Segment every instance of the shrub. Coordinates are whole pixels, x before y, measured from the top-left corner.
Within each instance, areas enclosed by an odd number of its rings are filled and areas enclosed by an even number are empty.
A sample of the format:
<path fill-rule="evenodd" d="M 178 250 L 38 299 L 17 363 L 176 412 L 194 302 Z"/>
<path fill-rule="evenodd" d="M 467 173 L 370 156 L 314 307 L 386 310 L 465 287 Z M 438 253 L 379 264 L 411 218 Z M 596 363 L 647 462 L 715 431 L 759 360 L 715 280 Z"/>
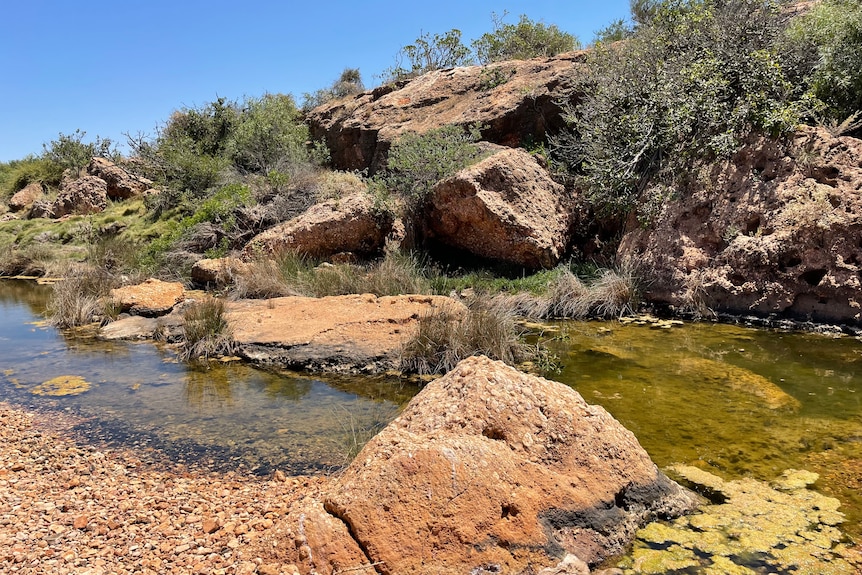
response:
<path fill-rule="evenodd" d="M 335 82 L 329 87 L 317 90 L 313 93 L 304 93 L 302 108 L 305 112 L 332 100 L 363 92 L 365 88 L 364 87 L 359 69 L 351 68 L 346 68 Z"/>
<path fill-rule="evenodd" d="M 448 372 L 463 359 L 475 355 L 485 355 L 512 365 L 530 358 L 532 349 L 523 342 L 513 316 L 502 308 L 474 303 L 466 311 L 455 307 L 435 311 L 419 318 L 417 331 L 404 345 L 401 351 L 400 369 L 407 373 L 436 374 Z"/>
<path fill-rule="evenodd" d="M 470 50 L 461 42 L 461 31 L 457 29 L 452 29 L 443 34 L 434 34 L 422 33 L 412 44 L 402 47 L 396 56 L 396 65 L 384 71 L 384 83 L 396 81 L 417 76 L 433 70 L 449 68 L 470 64 Z M 408 68 L 403 67 L 402 62 L 406 57 Z"/>
<path fill-rule="evenodd" d="M 483 64 L 516 59 L 528 59 L 538 57 L 549 57 L 578 48 L 580 44 L 574 36 L 561 30 L 555 25 L 548 25 L 530 20 L 526 15 L 521 15 L 518 24 L 507 24 L 502 21 L 506 14 L 500 16 L 492 14 L 494 28 L 493 32 L 483 34 L 480 38 L 471 42 L 478 61 Z"/>
<path fill-rule="evenodd" d="M 795 19 L 790 25 L 788 32 L 790 46 L 800 75 L 809 77 L 810 93 L 828 106 L 826 113 L 829 120 L 839 123 L 862 109 L 862 19 L 862 5 L 858 1 L 844 0 L 825 0 L 817 3 L 806 13 Z M 859 133 L 859 125 L 849 131 Z"/>
<path fill-rule="evenodd" d="M 634 209 L 652 185 L 661 184 L 684 189 L 684 179 L 693 162 L 728 155 L 737 149 L 743 136 L 752 131 L 778 135 L 795 128 L 804 104 L 794 99 L 778 46 L 784 24 L 778 3 L 755 0 L 730 0 L 680 1 L 654 2 L 646 22 L 638 25 L 629 41 L 610 45 L 600 44 L 589 54 L 591 75 L 576 91 L 583 95 L 578 105 L 568 108 L 569 130 L 552 139 L 553 155 L 573 173 L 579 175 L 591 201 L 606 213 L 622 216 Z"/>
<path fill-rule="evenodd" d="M 229 326 L 225 315 L 226 309 L 223 301 L 217 298 L 207 297 L 201 300 L 191 303 L 183 310 L 183 340 L 181 346 L 180 357 L 185 360 L 194 359 L 201 359 L 206 360 L 214 356 L 231 354 L 235 349 L 235 344 L 231 338 Z"/>
<path fill-rule="evenodd" d="M 43 144 L 43 158 L 57 166 L 61 175 L 65 169 L 70 169 L 76 174 L 88 164 L 93 157 L 101 157 L 115 160 L 119 160 L 119 154 L 113 141 L 108 138 L 102 139 L 97 135 L 94 142 L 86 143 L 83 140 L 87 133 L 78 129 L 72 134 L 66 134 L 60 133 L 57 140 L 53 140 L 48 144 Z"/>
<path fill-rule="evenodd" d="M 301 122 L 299 112 L 291 95 L 266 94 L 258 99 L 248 98 L 243 105 L 234 126 L 229 135 L 227 145 L 230 150 L 234 165 L 242 171 L 265 174 L 274 170 L 288 171 L 292 166 L 310 161 L 306 145 L 309 135 L 307 126 Z"/>
<path fill-rule="evenodd" d="M 0 248 L 0 276 L 44 276 L 54 264 L 55 255 L 52 248 L 42 243 L 33 243 L 23 248 L 13 245 L 8 245 Z"/>
<path fill-rule="evenodd" d="M 479 126 L 473 126 L 468 132 L 456 125 L 448 125 L 421 134 L 413 133 L 404 134 L 392 144 L 388 157 L 386 170 L 380 179 L 386 187 L 413 204 L 420 203 L 437 182 L 478 161 L 485 155 L 475 143 L 480 137 Z"/>

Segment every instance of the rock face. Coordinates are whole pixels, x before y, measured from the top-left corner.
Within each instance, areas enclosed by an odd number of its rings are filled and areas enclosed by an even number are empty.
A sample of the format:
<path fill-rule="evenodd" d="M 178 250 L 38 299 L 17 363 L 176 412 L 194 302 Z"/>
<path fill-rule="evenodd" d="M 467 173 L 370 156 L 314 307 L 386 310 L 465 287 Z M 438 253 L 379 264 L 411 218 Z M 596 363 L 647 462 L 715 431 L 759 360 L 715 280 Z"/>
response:
<path fill-rule="evenodd" d="M 74 180 L 64 181 L 61 185 L 59 193 L 52 207 L 53 217 L 59 218 L 65 215 L 74 214 L 86 215 L 101 212 L 107 207 L 107 185 L 105 181 L 94 176 L 85 176 Z"/>
<path fill-rule="evenodd" d="M 463 309 L 463 305 L 445 297 L 412 295 L 379 297 L 369 294 L 318 298 L 298 297 L 284 297 L 267 300 L 247 300 L 228 303 L 227 317 L 234 341 L 239 345 L 239 354 L 258 363 L 266 363 L 318 371 L 363 372 L 379 373 L 397 367 L 402 342 L 411 334 L 421 315 L 443 307 Z"/>
<path fill-rule="evenodd" d="M 573 52 L 548 59 L 503 62 L 486 66 L 474 66 L 434 71 L 408 81 L 382 86 L 372 91 L 327 103 L 311 111 L 308 116 L 312 137 L 325 140 L 330 150 L 333 166 L 346 170 L 361 170 L 369 168 L 372 173 L 382 166 L 390 145 L 399 134 L 409 131 L 421 133 L 449 124 L 466 126 L 480 122 L 484 140 L 514 148 L 528 141 L 540 141 L 547 131 L 562 124 L 560 106 L 555 102 L 585 71 L 585 52 Z"/>
<path fill-rule="evenodd" d="M 12 212 L 17 212 L 24 211 L 32 207 L 33 204 L 44 197 L 44 191 L 41 182 L 32 182 L 25 187 L 14 194 L 8 202 L 9 208 Z"/>
<path fill-rule="evenodd" d="M 485 258 L 504 261 L 528 268 L 550 268 L 557 264 L 565 252 L 569 238 L 571 203 L 567 201 L 564 187 L 554 181 L 529 153 L 519 149 L 504 149 L 436 185 L 430 195 L 424 223 L 427 235 L 438 242 L 461 249 Z"/>
<path fill-rule="evenodd" d="M 347 252 L 363 255 L 370 255 L 381 251 L 392 224 L 392 216 L 375 211 L 371 196 L 365 193 L 358 193 L 343 198 L 329 200 L 315 205 L 299 216 L 263 232 L 251 240 L 243 250 L 243 258 L 252 258 L 259 254 L 269 254 L 284 250 L 288 250 L 313 257 L 326 258 L 335 254 Z"/>
<path fill-rule="evenodd" d="M 118 288 L 111 290 L 110 295 L 118 304 L 122 312 L 149 317 L 160 316 L 168 313 L 175 305 L 183 300 L 185 291 L 182 284 L 177 282 L 164 282 L 153 277 L 140 284 Z"/>
<path fill-rule="evenodd" d="M 784 317 L 822 322 L 862 323 L 862 157 L 862 140 L 846 137 L 833 137 L 824 129 L 801 127 L 786 147 L 769 140 L 752 140 L 731 161 L 711 166 L 709 172 L 700 174 L 700 184 L 684 198 L 669 205 L 651 229 L 634 228 L 623 237 L 618 253 L 619 261 L 633 263 L 650 275 L 646 296 L 649 300 L 679 308 L 707 306 L 715 310 L 736 313 L 775 314 Z"/>
<path fill-rule="evenodd" d="M 132 174 L 123 168 L 104 158 L 94 157 L 87 166 L 87 173 L 91 176 L 98 177 L 106 182 L 108 197 L 112 199 L 126 199 L 142 194 L 153 186 L 151 181 Z"/>
<path fill-rule="evenodd" d="M 693 508 L 694 497 L 659 472 L 635 438 L 602 408 L 586 404 L 579 394 L 561 384 L 530 376 L 482 356 L 463 360 L 452 372 L 428 385 L 389 426 L 367 444 L 347 470 L 324 494 L 324 509 L 342 522 L 374 568 L 382 574 L 443 573 L 530 573 L 556 565 L 569 554 L 593 565 L 623 549 L 641 524 L 655 517 L 672 517 Z M 358 567 L 324 548 L 311 548 L 305 553 L 304 570 L 321 572 Z M 336 548 L 352 548 L 349 540 Z"/>

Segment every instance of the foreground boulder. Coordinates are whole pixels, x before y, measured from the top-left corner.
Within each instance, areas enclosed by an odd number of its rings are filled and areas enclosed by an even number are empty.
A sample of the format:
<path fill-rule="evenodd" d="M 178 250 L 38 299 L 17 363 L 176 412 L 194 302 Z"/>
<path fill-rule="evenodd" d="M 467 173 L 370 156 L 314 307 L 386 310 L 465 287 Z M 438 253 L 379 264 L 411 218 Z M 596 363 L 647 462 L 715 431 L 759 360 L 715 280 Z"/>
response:
<path fill-rule="evenodd" d="M 565 253 L 569 238 L 570 203 L 567 199 L 564 187 L 552 180 L 546 170 L 540 166 L 532 155 L 520 149 L 504 149 L 453 176 L 438 183 L 431 192 L 424 222 L 428 236 L 440 243 L 458 248 L 481 257 L 510 263 L 532 269 L 554 267 Z"/>
<path fill-rule="evenodd" d="M 304 297 L 283 297 L 266 300 L 246 300 L 227 303 L 227 319 L 239 354 L 254 362 L 317 371 L 378 373 L 397 368 L 402 345 L 416 327 L 420 316 L 442 309 L 463 310 L 463 305 L 446 297 L 415 295 L 377 297 L 371 294 L 316 298 Z"/>
<path fill-rule="evenodd" d="M 392 226 L 392 217 L 375 209 L 371 196 L 366 193 L 356 193 L 343 198 L 328 200 L 315 205 L 302 214 L 282 224 L 277 225 L 263 232 L 251 240 L 243 250 L 243 257 L 247 259 L 283 251 L 290 251 L 316 258 L 327 258 L 335 254 L 347 252 L 365 256 L 380 252 Z"/>
<path fill-rule="evenodd" d="M 668 205 L 652 227 L 633 226 L 620 243 L 618 258 L 624 264 L 635 265 L 649 275 L 645 298 L 681 309 L 711 308 L 716 311 L 769 315 L 821 322 L 862 323 L 862 140 L 848 137 L 835 137 L 823 128 L 800 127 L 792 140 L 786 144 L 762 138 L 750 141 L 732 160 L 712 165 L 699 175 L 700 183 L 683 198 Z"/>
<path fill-rule="evenodd" d="M 108 197 L 107 192 L 107 185 L 103 179 L 92 176 L 85 176 L 77 179 L 65 179 L 61 185 L 58 195 L 51 208 L 51 216 L 57 218 L 70 214 L 83 215 L 98 213 L 104 210 L 107 206 Z"/>
<path fill-rule="evenodd" d="M 176 304 L 184 300 L 185 294 L 183 285 L 178 282 L 165 282 L 151 277 L 140 284 L 122 287 L 111 290 L 110 296 L 119 307 L 120 311 L 147 317 L 161 316 L 170 312 Z"/>
<path fill-rule="evenodd" d="M 140 195 L 152 187 L 152 181 L 135 175 L 123 168 L 104 158 L 94 157 L 87 166 L 87 173 L 91 176 L 98 177 L 106 182 L 108 197 L 112 199 L 126 199 Z"/>
<path fill-rule="evenodd" d="M 542 141 L 546 132 L 563 125 L 561 108 L 558 102 L 585 72 L 585 52 L 572 52 L 551 58 L 503 62 L 482 66 L 471 66 L 432 71 L 412 80 L 392 83 L 358 95 L 331 101 L 312 110 L 307 117 L 313 140 L 323 139 L 329 148 L 333 167 L 346 170 L 369 170 L 373 173 L 382 166 L 392 142 L 401 134 L 407 132 L 421 133 L 450 124 L 465 126 L 481 124 L 483 140 L 511 147 L 517 147 L 525 143 Z"/>
<path fill-rule="evenodd" d="M 313 502 L 306 502 L 289 515 L 294 541 L 287 546 L 304 573 L 348 572 L 370 564 L 382 574 L 469 573 L 532 573 L 557 565 L 593 565 L 624 550 L 639 526 L 652 519 L 676 516 L 694 507 L 694 497 L 658 471 L 634 436 L 600 407 L 586 404 L 580 395 L 567 386 L 528 375 L 480 356 L 462 361 L 452 372 L 428 385 L 387 428 L 369 442 L 340 478 L 323 495 L 323 510 L 341 522 L 328 525 Z M 358 560 L 352 550 L 359 548 L 364 555 Z"/>

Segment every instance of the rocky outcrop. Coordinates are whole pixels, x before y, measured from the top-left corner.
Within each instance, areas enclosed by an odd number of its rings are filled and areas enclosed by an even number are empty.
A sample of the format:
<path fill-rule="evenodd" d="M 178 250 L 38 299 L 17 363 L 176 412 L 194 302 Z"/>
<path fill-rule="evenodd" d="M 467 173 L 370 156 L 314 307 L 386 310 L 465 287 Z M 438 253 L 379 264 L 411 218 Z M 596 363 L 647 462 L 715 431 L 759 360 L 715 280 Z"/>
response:
<path fill-rule="evenodd" d="M 573 52 L 552 58 L 504 62 L 483 66 L 471 66 L 430 72 L 412 80 L 381 86 L 372 91 L 332 101 L 312 110 L 307 117 L 313 139 L 323 139 L 329 148 L 333 164 L 336 168 L 348 170 L 370 169 L 372 173 L 382 166 L 391 143 L 401 134 L 409 131 L 421 133 L 449 124 L 467 126 L 478 123 L 482 126 L 482 139 L 510 147 L 516 147 L 530 141 L 540 142 L 548 131 L 562 125 L 561 110 L 557 101 L 585 72 L 585 52 Z"/>
<path fill-rule="evenodd" d="M 196 261 L 191 268 L 191 278 L 194 283 L 205 286 L 216 286 L 216 287 L 229 285 L 237 275 L 241 275 L 247 269 L 247 264 L 238 258 L 230 257 L 210 259 L 207 258 Z"/>
<path fill-rule="evenodd" d="M 862 172 L 862 140 L 846 137 L 833 137 L 824 129 L 800 127 L 790 142 L 783 143 L 761 138 L 752 140 L 731 160 L 706 167 L 685 197 L 669 204 L 651 228 L 633 226 L 623 239 L 618 252 L 620 262 L 635 265 L 648 279 L 645 296 L 651 301 L 681 309 L 702 307 L 732 313 L 768 315 L 821 322 L 862 323 Z"/>
<path fill-rule="evenodd" d="M 553 181 L 547 171 L 527 152 L 517 149 L 504 149 L 436 185 L 430 194 L 423 224 L 429 238 L 446 245 L 452 246 L 484 258 L 502 261 L 533 269 L 554 267 L 565 253 L 569 239 L 571 204 L 562 185 Z"/>
<path fill-rule="evenodd" d="M 10 199 L 8 203 L 9 209 L 13 212 L 21 212 L 27 210 L 32 207 L 34 203 L 44 197 L 44 190 L 41 182 L 32 182 L 14 194 Z"/>
<path fill-rule="evenodd" d="M 338 199 L 331 199 L 315 205 L 302 214 L 282 224 L 277 225 L 263 232 L 251 240 L 243 250 L 243 257 L 249 259 L 265 254 L 290 251 L 317 258 L 326 258 L 341 253 L 352 253 L 364 256 L 375 254 L 382 250 L 385 240 L 392 227 L 392 215 L 375 209 L 371 196 L 365 192 Z"/>
<path fill-rule="evenodd" d="M 65 180 L 61 186 L 57 197 L 52 206 L 51 214 L 56 218 L 71 214 L 80 215 L 99 213 L 107 207 L 107 185 L 105 181 L 94 176 L 86 176 L 73 180 Z"/>
<path fill-rule="evenodd" d="M 142 194 L 153 186 L 151 181 L 133 174 L 123 168 L 104 158 L 94 157 L 87 166 L 87 173 L 91 176 L 98 177 L 106 182 L 108 197 L 112 199 L 127 199 Z"/>
<path fill-rule="evenodd" d="M 300 297 L 284 297 L 267 300 L 246 300 L 227 303 L 227 317 L 233 338 L 239 349 L 238 354 L 254 362 L 318 371 L 378 373 L 397 368 L 402 343 L 414 332 L 420 316 L 442 308 L 464 309 L 463 305 L 445 297 L 412 295 L 379 297 L 369 294 L 318 298 Z"/>
<path fill-rule="evenodd" d="M 672 517 L 693 508 L 694 497 L 659 472 L 634 437 L 602 408 L 589 405 L 568 386 L 527 375 L 481 356 L 462 361 L 452 372 L 428 385 L 387 428 L 370 441 L 344 473 L 323 495 L 323 508 L 348 529 L 315 521 L 315 537 L 308 536 L 308 505 L 291 513 L 294 531 L 306 534 L 283 546 L 297 555 L 294 559 L 304 572 L 342 572 L 370 564 L 380 574 L 447 573 L 531 573 L 560 564 L 560 572 L 584 572 L 581 561 L 594 565 L 623 550 L 641 524 L 655 517 Z M 335 551 L 355 548 L 357 543 L 365 557 L 349 558 Z M 326 547 L 312 543 L 325 540 Z"/>
<path fill-rule="evenodd" d="M 111 289 L 110 296 L 119 307 L 120 311 L 142 316 L 150 317 L 159 316 L 169 313 L 173 307 L 184 299 L 185 293 L 183 285 L 177 282 L 165 282 L 151 277 L 140 284 Z"/>

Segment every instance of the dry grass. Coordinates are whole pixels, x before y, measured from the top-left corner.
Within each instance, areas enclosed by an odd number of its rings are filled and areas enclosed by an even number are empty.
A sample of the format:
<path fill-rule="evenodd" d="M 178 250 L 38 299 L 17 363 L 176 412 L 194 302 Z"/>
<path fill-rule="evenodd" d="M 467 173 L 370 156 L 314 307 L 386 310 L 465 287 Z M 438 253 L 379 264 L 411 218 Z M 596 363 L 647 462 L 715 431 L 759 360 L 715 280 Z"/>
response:
<path fill-rule="evenodd" d="M 455 367 L 461 360 L 474 355 L 483 355 L 513 365 L 531 358 L 532 348 L 523 343 L 520 330 L 516 324 L 513 315 L 500 306 L 481 305 L 477 299 L 465 311 L 461 308 L 442 309 L 420 317 L 416 333 L 401 349 L 400 369 L 407 373 L 432 374 L 446 373 Z"/>
<path fill-rule="evenodd" d="M 216 298 L 207 297 L 199 301 L 189 304 L 183 312 L 183 340 L 180 350 L 180 357 L 184 360 L 198 359 L 207 360 L 211 357 L 233 353 L 235 345 L 230 335 L 229 325 L 226 318 L 224 301 Z"/>
<path fill-rule="evenodd" d="M 37 276 L 54 275 L 58 265 L 55 251 L 52 247 L 39 243 L 35 243 L 23 248 L 11 245 L 3 247 L 0 251 L 0 276 Z"/>
<path fill-rule="evenodd" d="M 116 304 L 109 297 L 110 290 L 118 285 L 118 279 L 107 271 L 83 265 L 69 268 L 62 274 L 64 279 L 55 283 L 47 307 L 46 313 L 50 323 L 60 328 L 71 328 L 96 322 L 103 323 L 117 316 Z"/>

